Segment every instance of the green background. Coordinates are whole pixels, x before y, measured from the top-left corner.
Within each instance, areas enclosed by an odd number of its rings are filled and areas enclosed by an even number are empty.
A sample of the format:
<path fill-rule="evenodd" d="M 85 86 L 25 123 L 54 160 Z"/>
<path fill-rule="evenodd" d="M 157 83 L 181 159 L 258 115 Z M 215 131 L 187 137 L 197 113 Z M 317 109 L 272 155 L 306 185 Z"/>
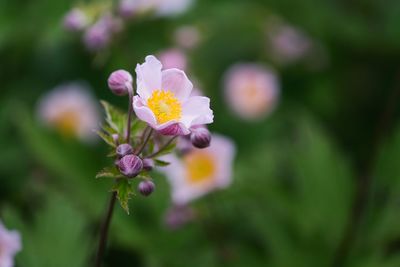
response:
<path fill-rule="evenodd" d="M 0 0 L 0 217 L 8 227 L 22 232 L 23 250 L 16 258 L 16 265 L 21 267 L 92 266 L 101 215 L 106 204 L 109 181 L 94 179 L 96 172 L 109 163 L 106 146 L 100 142 L 95 145 L 85 145 L 76 140 L 66 139 L 39 125 L 35 108 L 39 97 L 58 84 L 73 80 L 85 80 L 93 87 L 96 96 L 122 108 L 126 108 L 126 99 L 113 96 L 107 88 L 106 80 L 113 70 L 123 68 L 133 71 L 136 64 L 142 62 L 145 56 L 171 46 L 175 27 L 188 24 L 197 26 L 203 34 L 203 43 L 189 54 L 190 74 L 200 80 L 202 90 L 211 97 L 216 119 L 210 130 L 229 136 L 236 142 L 238 151 L 234 167 L 234 183 L 226 190 L 211 194 L 192 204 L 199 214 L 196 220 L 176 231 L 168 230 L 163 223 L 164 215 L 170 204 L 169 187 L 162 176 L 156 174 L 157 190 L 150 198 L 133 197 L 129 216 L 118 206 L 112 224 L 106 266 L 236 266 L 309 267 L 313 266 L 390 267 L 400 266 L 400 139 L 399 116 L 400 76 L 400 2 L 396 0 L 377 1 L 369 0 L 265 0 L 200 0 L 185 14 L 176 18 L 141 18 L 132 22 L 107 51 L 95 56 L 85 50 L 78 37 L 67 33 L 61 27 L 62 17 L 74 4 L 66 0 Z M 237 62 L 252 62 L 271 65 L 277 70 L 281 83 L 281 97 L 277 108 L 271 116 L 259 122 L 245 122 L 231 113 L 223 99 L 223 74 L 228 67 Z M 265 21 L 273 14 L 277 14 L 320 42 L 325 49 L 327 60 L 322 68 L 312 69 L 304 62 L 283 66 L 274 64 L 265 50 Z"/>

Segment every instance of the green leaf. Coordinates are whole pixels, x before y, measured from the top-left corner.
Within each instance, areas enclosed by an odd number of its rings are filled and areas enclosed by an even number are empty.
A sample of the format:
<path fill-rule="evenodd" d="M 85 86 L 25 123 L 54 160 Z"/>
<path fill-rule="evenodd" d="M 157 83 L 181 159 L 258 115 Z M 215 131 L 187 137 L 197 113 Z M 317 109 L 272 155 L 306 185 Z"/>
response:
<path fill-rule="evenodd" d="M 58 193 L 52 192 L 46 201 L 44 206 L 35 212 L 32 222 L 26 220 L 24 216 L 20 216 L 13 210 L 9 210 L 6 214 L 5 221 L 14 223 L 11 225 L 21 232 L 23 243 L 23 248 L 21 252 L 17 254 L 17 266 L 41 267 L 50 266 L 66 267 L 70 266 L 83 267 L 88 265 L 89 260 L 89 256 L 92 250 L 91 239 L 87 232 L 88 222 L 85 214 Z M 57 241 L 55 243 L 55 236 Z"/>
<path fill-rule="evenodd" d="M 116 167 L 112 166 L 113 167 L 106 167 L 96 174 L 96 179 L 101 178 L 119 178 L 123 176 L 119 173 L 119 172 Z"/>
<path fill-rule="evenodd" d="M 171 142 L 168 146 L 167 146 L 157 153 L 157 157 L 162 156 L 168 154 L 170 154 L 176 147 L 176 141 Z"/>
<path fill-rule="evenodd" d="M 107 102 L 102 100 L 100 102 L 104 109 L 106 114 L 106 121 L 110 128 L 111 127 L 115 132 L 113 133 L 123 134 L 124 132 L 124 128 L 127 121 L 127 114 L 126 114 L 117 108 L 113 106 Z"/>
<path fill-rule="evenodd" d="M 109 135 L 105 133 L 100 130 L 95 130 L 95 133 L 109 145 L 113 147 L 116 147 L 115 142 L 114 144 L 113 138 Z"/>
<path fill-rule="evenodd" d="M 133 188 L 130 180 L 126 179 L 118 179 L 117 181 L 112 188 L 112 192 L 117 192 L 117 198 L 119 201 L 122 208 L 129 214 L 129 207 L 128 203 L 131 197 L 134 193 L 133 192 Z"/>
<path fill-rule="evenodd" d="M 162 167 L 170 165 L 170 162 L 163 161 L 158 159 L 155 159 L 154 162 L 156 166 L 160 166 Z"/>

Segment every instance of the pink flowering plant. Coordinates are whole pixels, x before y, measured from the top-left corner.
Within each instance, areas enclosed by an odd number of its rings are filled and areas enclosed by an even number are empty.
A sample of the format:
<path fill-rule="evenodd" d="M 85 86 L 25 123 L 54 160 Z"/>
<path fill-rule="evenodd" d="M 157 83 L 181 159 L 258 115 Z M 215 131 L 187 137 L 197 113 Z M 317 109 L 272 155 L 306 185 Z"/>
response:
<path fill-rule="evenodd" d="M 96 178 L 110 178 L 115 180 L 111 189 L 112 195 L 102 226 L 96 266 L 100 266 L 107 238 L 108 228 L 117 199 L 122 207 L 129 215 L 129 201 L 137 186 L 137 191 L 144 196 L 148 196 L 155 190 L 155 184 L 151 177 L 151 172 L 155 166 L 162 167 L 169 165 L 168 161 L 161 159 L 175 150 L 177 136 L 187 136 L 195 146 L 205 148 L 209 146 L 211 139 L 211 135 L 203 125 L 213 123 L 213 112 L 210 108 L 210 99 L 203 96 L 191 95 L 193 86 L 184 71 L 174 68 L 166 70 L 155 56 L 147 56 L 143 64 L 138 64 L 136 68 L 136 89 L 134 93 L 133 79 L 130 73 L 124 70 L 118 70 L 112 73 L 108 80 L 108 86 L 115 95 L 122 96 L 127 95 L 129 104 L 127 114 L 105 101 L 101 101 L 106 116 L 105 122 L 97 133 L 110 147 L 109 156 L 113 158 L 113 164 L 103 169 L 97 174 Z"/>

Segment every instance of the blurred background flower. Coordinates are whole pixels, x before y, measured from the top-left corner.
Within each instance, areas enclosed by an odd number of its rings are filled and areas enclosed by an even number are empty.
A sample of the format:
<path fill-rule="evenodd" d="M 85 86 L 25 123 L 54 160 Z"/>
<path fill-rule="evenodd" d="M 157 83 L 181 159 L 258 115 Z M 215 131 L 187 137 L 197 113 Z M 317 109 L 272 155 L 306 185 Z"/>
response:
<path fill-rule="evenodd" d="M 16 231 L 8 231 L 2 223 L 0 220 L 0 266 L 3 267 L 10 267 L 14 266 L 14 255 L 20 251 L 22 247 L 21 242 L 21 238 L 18 232 Z"/>
<path fill-rule="evenodd" d="M 38 115 L 43 123 L 58 130 L 61 134 L 69 137 L 74 136 L 87 141 L 93 140 L 95 138 L 93 132 L 97 127 L 100 121 L 97 103 L 93 96 L 91 94 L 87 86 L 82 83 L 73 82 L 70 83 L 59 85 L 40 99 L 38 105 Z"/>
<path fill-rule="evenodd" d="M 231 185 L 218 191 L 215 182 L 187 198 L 187 205 L 172 204 L 171 195 L 177 187 L 170 184 L 162 169 L 152 179 L 157 188 L 148 196 L 137 194 L 131 201 L 131 216 L 117 206 L 111 226 L 109 247 L 104 266 L 220 266 L 319 267 L 323 266 L 364 267 L 400 267 L 400 205 L 400 164 L 400 108 L 399 104 L 400 2 L 396 0 L 379 1 L 255 0 L 214 0 L 88 1 L 81 2 L 40 0 L 26 1 L 4 0 L 0 2 L 0 79 L 2 83 L 0 102 L 0 217 L 8 229 L 16 229 L 22 237 L 23 249 L 14 256 L 16 267 L 82 267 L 92 265 L 96 238 L 107 197 L 105 193 L 113 183 L 106 179 L 95 181 L 94 176 L 101 167 L 113 164 L 104 145 L 98 141 L 89 147 L 85 142 L 93 140 L 91 130 L 99 125 L 96 100 L 105 99 L 122 110 L 127 110 L 126 98 L 113 95 L 107 87 L 107 79 L 114 70 L 124 69 L 133 75 L 136 64 L 144 62 L 146 55 L 158 55 L 165 65 L 184 67 L 201 95 L 209 97 L 215 121 L 208 129 L 231 139 L 237 151 L 232 168 Z M 181 169 L 186 169 L 185 155 L 192 153 L 192 142 L 187 138 L 179 140 L 176 159 Z M 170 54 L 163 60 L 160 54 L 171 50 L 180 52 Z M 64 81 L 86 80 L 83 86 Z"/>
<path fill-rule="evenodd" d="M 237 115 L 245 119 L 251 120 L 263 118 L 273 110 L 277 104 L 280 90 L 280 86 L 277 75 L 270 68 L 255 64 L 249 64 L 241 63 L 230 67 L 225 75 L 225 92 L 226 102 Z"/>

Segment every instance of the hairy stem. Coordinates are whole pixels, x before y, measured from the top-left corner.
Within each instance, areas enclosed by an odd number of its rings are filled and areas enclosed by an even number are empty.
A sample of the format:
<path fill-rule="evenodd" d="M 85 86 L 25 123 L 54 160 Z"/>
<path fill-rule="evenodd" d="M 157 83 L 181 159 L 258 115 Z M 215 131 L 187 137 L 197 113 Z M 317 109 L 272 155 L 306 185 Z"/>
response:
<path fill-rule="evenodd" d="M 107 241 L 109 227 L 113 213 L 117 195 L 117 192 L 113 192 L 110 199 L 106 215 L 105 216 L 101 226 L 101 230 L 98 248 L 95 264 L 95 267 L 101 267 L 101 265 Z"/>
<path fill-rule="evenodd" d="M 129 97 L 128 115 L 127 124 L 127 130 L 126 139 L 126 143 L 130 144 L 130 138 L 131 128 L 131 124 L 133 109 L 132 103 L 133 99 L 133 90 L 134 89 L 130 88 L 128 97 Z"/>

